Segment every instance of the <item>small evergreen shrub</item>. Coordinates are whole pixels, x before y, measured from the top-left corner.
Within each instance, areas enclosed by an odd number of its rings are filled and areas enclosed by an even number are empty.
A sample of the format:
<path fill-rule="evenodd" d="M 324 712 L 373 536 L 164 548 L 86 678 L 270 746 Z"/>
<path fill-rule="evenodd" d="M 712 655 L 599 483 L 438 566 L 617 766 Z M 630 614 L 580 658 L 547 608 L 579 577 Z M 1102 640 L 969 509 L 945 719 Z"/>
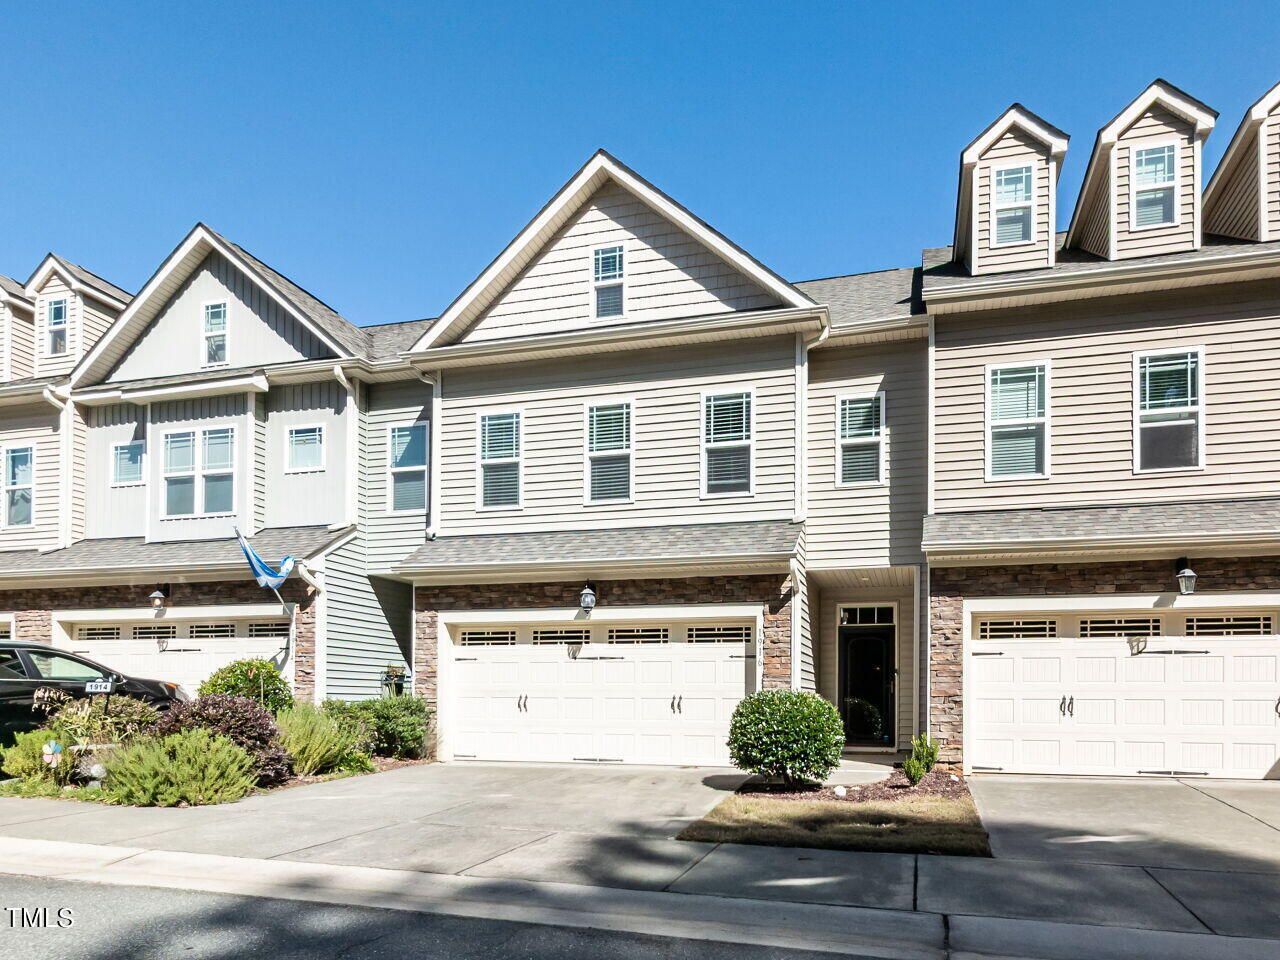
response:
<path fill-rule="evenodd" d="M 259 785 L 266 786 L 278 783 L 288 778 L 292 768 L 290 759 L 280 739 L 280 730 L 269 712 L 258 701 L 245 697 L 226 694 L 210 694 L 189 702 L 176 704 L 153 725 L 152 734 L 163 737 L 186 730 L 202 729 L 227 738 L 247 752 L 253 759 L 254 774 Z"/>
<path fill-rule="evenodd" d="M 265 659 L 245 659 L 236 661 L 217 670 L 199 687 L 198 694 L 202 697 L 213 694 L 225 694 L 245 697 L 255 700 L 274 714 L 293 704 L 292 692 L 287 682 L 273 662 Z"/>
<path fill-rule="evenodd" d="M 925 773 L 931 771 L 937 763 L 939 752 L 939 745 L 927 733 L 923 732 L 912 739 L 912 756 L 918 758 L 923 765 Z"/>
<path fill-rule="evenodd" d="M 369 733 L 369 752 L 379 756 L 410 758 L 422 757 L 426 742 L 430 710 L 422 698 L 411 696 L 389 696 L 359 701 L 328 700 L 324 705 L 325 711 L 335 716 L 347 716 L 355 718 L 367 726 Z"/>
<path fill-rule="evenodd" d="M 728 743 L 733 763 L 741 769 L 767 777 L 780 779 L 789 786 L 807 782 L 822 782 L 838 766 L 845 741 L 844 728 L 839 713 L 833 704 L 814 693 L 788 690 L 766 690 L 749 695 L 740 702 L 732 716 Z"/>
<path fill-rule="evenodd" d="M 0 768 L 4 773 L 28 783 L 44 782 L 60 785 L 69 784 L 75 768 L 75 758 L 55 730 L 44 728 L 17 734 L 14 745 L 4 750 Z M 46 745 L 55 742 L 63 746 L 56 765 L 52 766 L 44 759 Z"/>
<path fill-rule="evenodd" d="M 76 744 L 122 744 L 130 741 L 150 728 L 161 715 L 156 708 L 140 700 L 124 695 L 116 694 L 70 699 L 54 707 L 49 719 L 49 726 L 60 734 L 64 741 Z"/>
<path fill-rule="evenodd" d="M 213 735 L 202 729 L 191 729 L 160 738 L 141 739 L 112 753 L 109 758 L 105 786 L 113 797 L 123 803 L 142 806 L 205 805 L 236 801 L 254 789 L 253 761 L 247 752 L 225 737 Z"/>
<path fill-rule="evenodd" d="M 292 758 L 295 771 L 300 775 L 307 776 L 329 772 L 339 767 L 343 760 L 356 751 L 357 738 L 348 724 L 308 704 L 304 704 L 280 711 L 277 715 L 277 723 L 281 731 L 283 745 Z"/>
<path fill-rule="evenodd" d="M 928 769 L 923 759 L 914 752 L 903 761 L 903 771 L 908 780 L 913 787 L 917 785 L 928 774 Z"/>
<path fill-rule="evenodd" d="M 338 762 L 336 769 L 355 774 L 362 774 L 375 772 L 377 768 L 369 754 L 358 750 L 352 750 Z"/>

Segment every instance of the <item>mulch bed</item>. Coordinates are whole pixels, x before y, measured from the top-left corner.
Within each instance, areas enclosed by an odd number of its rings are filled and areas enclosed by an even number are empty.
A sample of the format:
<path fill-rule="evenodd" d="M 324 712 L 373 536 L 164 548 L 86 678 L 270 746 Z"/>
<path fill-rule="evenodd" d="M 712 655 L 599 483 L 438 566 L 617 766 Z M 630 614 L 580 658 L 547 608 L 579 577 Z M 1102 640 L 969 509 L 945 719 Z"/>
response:
<path fill-rule="evenodd" d="M 371 774 L 330 773 L 318 775 L 293 777 L 282 783 L 266 788 L 260 788 L 259 792 L 267 793 L 290 788 L 358 776 L 363 776 Z M 371 773 L 380 773 L 403 767 L 427 764 L 434 761 L 427 759 L 408 759 L 385 757 L 372 757 L 376 770 Z"/>
<path fill-rule="evenodd" d="M 895 769 L 888 779 L 878 783 L 847 786 L 845 796 L 838 795 L 834 786 L 816 787 L 812 789 L 788 790 L 784 785 L 752 779 L 746 782 L 737 791 L 741 794 L 765 794 L 771 799 L 803 801 L 829 801 L 845 803 L 855 803 L 914 800 L 927 796 L 949 799 L 969 798 L 969 790 L 964 778 L 935 768 L 913 788 L 901 770 Z"/>

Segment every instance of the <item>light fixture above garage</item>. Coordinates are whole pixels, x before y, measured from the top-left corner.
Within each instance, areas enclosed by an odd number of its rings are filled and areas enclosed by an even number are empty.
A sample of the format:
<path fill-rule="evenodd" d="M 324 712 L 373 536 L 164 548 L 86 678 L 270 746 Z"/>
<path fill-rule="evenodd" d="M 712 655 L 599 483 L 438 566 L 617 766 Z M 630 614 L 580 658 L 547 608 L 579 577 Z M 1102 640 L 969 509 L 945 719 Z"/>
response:
<path fill-rule="evenodd" d="M 583 588 L 580 595 L 580 606 L 582 610 L 589 613 L 595 606 L 597 601 L 597 597 L 592 584 L 588 582 Z"/>
<path fill-rule="evenodd" d="M 151 606 L 157 610 L 162 609 L 166 606 L 169 596 L 169 589 L 168 585 L 158 585 L 154 591 L 149 596 Z"/>
<path fill-rule="evenodd" d="M 1175 577 L 1181 595 L 1190 595 L 1194 593 L 1197 578 L 1197 574 L 1190 568 L 1188 558 L 1179 558 L 1175 564 Z"/>

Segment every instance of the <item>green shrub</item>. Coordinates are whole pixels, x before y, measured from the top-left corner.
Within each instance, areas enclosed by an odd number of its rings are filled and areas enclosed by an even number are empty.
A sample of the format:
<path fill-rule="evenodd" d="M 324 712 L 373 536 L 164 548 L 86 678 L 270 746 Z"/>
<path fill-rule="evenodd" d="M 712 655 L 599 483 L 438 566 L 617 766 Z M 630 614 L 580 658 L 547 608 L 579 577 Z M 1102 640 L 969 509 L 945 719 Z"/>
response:
<path fill-rule="evenodd" d="M 332 715 L 351 717 L 360 721 L 368 730 L 368 751 L 380 756 L 415 758 L 422 756 L 426 742 L 430 711 L 423 699 L 412 696 L 390 696 L 360 701 L 345 701 L 329 700 L 324 703 L 324 710 Z"/>
<path fill-rule="evenodd" d="M 922 765 L 925 773 L 931 771 L 936 764 L 939 752 L 939 745 L 927 733 L 923 732 L 911 740 L 912 747 L 911 756 L 919 760 Z"/>
<path fill-rule="evenodd" d="M 375 772 L 377 768 L 372 759 L 367 753 L 357 750 L 352 750 L 338 762 L 336 769 L 355 774 L 362 774 Z"/>
<path fill-rule="evenodd" d="M 292 769 L 291 761 L 280 740 L 280 730 L 271 715 L 261 704 L 251 698 L 221 694 L 211 694 L 186 703 L 175 704 L 152 728 L 153 736 L 164 737 L 184 730 L 201 729 L 226 737 L 250 754 L 254 761 L 254 771 L 258 784 L 264 786 L 275 784 L 287 779 Z"/>
<path fill-rule="evenodd" d="M 324 714 L 334 720 L 352 739 L 354 749 L 365 754 L 373 754 L 376 740 L 376 734 L 355 701 L 326 700 L 320 705 Z"/>
<path fill-rule="evenodd" d="M 213 694 L 226 694 L 254 699 L 273 714 L 293 705 L 293 696 L 288 684 L 273 662 L 265 659 L 246 659 L 236 661 L 217 670 L 200 686 L 198 692 L 201 697 Z"/>
<path fill-rule="evenodd" d="M 160 738 L 139 740 L 112 753 L 107 761 L 108 770 L 105 786 L 113 797 L 123 803 L 144 806 L 204 805 L 236 801 L 254 789 L 253 761 L 247 752 L 225 737 L 213 735 L 202 729 L 191 729 Z"/>
<path fill-rule="evenodd" d="M 802 782 L 822 782 L 839 764 L 845 740 L 843 723 L 835 706 L 815 693 L 787 690 L 766 690 L 748 696 L 739 703 L 732 716 L 728 743 L 733 763 L 740 768 L 769 778 L 778 778 L 791 787 Z"/>
<path fill-rule="evenodd" d="M 48 725 L 60 734 L 63 741 L 78 744 L 120 744 L 128 742 L 150 728 L 161 716 L 156 708 L 135 698 L 123 695 L 99 695 L 69 700 L 53 710 Z"/>
<path fill-rule="evenodd" d="M 924 760 L 914 752 L 903 761 L 903 771 L 909 782 L 914 787 L 925 777 L 928 772 L 928 768 Z"/>
<path fill-rule="evenodd" d="M 45 782 L 61 785 L 69 783 L 75 768 L 74 756 L 55 730 L 43 728 L 18 734 L 14 745 L 4 750 L 0 769 L 11 776 L 27 782 Z M 51 742 L 61 743 L 63 747 L 58 764 L 52 768 L 43 758 L 45 745 Z"/>
<path fill-rule="evenodd" d="M 342 761 L 356 750 L 357 737 L 351 732 L 350 725 L 308 704 L 281 710 L 277 716 L 277 723 L 281 731 L 283 745 L 292 758 L 295 771 L 304 776 L 326 773 L 338 768 Z"/>

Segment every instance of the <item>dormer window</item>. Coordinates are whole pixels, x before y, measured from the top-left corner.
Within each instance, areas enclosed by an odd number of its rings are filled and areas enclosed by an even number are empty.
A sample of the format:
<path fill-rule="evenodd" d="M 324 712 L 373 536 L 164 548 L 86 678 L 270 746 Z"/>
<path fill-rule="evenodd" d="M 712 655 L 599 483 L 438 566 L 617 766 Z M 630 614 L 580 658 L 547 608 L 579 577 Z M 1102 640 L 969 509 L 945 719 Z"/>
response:
<path fill-rule="evenodd" d="M 1033 169 L 1031 165 L 1012 166 L 994 170 L 994 194 L 995 246 L 1001 246 L 1033 242 Z"/>
<path fill-rule="evenodd" d="M 228 361 L 227 344 L 227 305 L 224 301 L 205 304 L 203 318 L 203 352 L 202 366 L 211 367 L 226 365 Z"/>
<path fill-rule="evenodd" d="M 595 316 L 599 318 L 615 317 L 624 315 L 624 251 L 621 245 L 594 249 L 593 258 L 593 289 Z"/>
<path fill-rule="evenodd" d="M 1176 204 L 1177 182 L 1177 147 L 1174 143 L 1135 149 L 1133 163 L 1134 173 L 1133 230 L 1177 224 Z"/>
<path fill-rule="evenodd" d="M 46 354 L 50 356 L 62 355 L 68 353 L 68 301 L 65 299 L 51 300 L 47 307 Z"/>

